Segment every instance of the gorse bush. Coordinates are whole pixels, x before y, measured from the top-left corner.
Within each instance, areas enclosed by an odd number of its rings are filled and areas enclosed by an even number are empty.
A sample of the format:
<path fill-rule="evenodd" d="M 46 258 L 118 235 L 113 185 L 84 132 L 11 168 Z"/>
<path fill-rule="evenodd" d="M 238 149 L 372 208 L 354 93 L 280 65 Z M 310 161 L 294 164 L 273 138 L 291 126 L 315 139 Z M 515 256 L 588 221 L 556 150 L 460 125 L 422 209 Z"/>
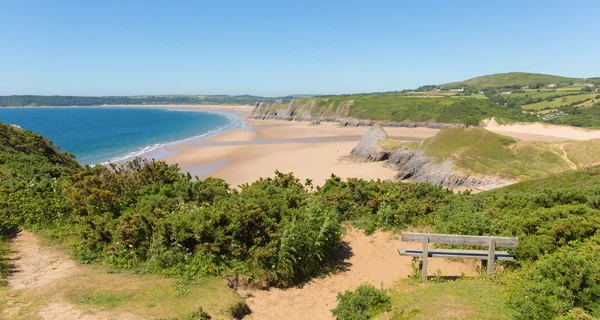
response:
<path fill-rule="evenodd" d="M 552 319 L 558 315 L 568 316 L 569 310 L 578 308 L 596 317 L 600 317 L 600 250 L 600 234 L 582 243 L 566 246 L 552 254 L 546 255 L 530 268 L 524 269 L 511 283 L 513 287 L 509 294 L 511 304 L 515 310 L 515 319 Z"/>
<path fill-rule="evenodd" d="M 337 299 L 338 303 L 335 309 L 331 310 L 332 314 L 339 320 L 365 320 L 373 318 L 381 313 L 391 310 L 391 297 L 382 289 L 378 289 L 370 284 L 362 284 L 353 291 L 346 291 L 343 293 L 338 293 Z"/>

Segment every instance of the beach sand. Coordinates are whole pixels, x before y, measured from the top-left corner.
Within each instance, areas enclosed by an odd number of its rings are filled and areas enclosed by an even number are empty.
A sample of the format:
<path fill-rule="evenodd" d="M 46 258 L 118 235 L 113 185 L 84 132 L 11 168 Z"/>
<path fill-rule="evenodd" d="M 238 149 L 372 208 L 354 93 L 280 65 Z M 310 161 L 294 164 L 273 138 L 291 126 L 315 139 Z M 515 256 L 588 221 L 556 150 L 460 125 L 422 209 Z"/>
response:
<path fill-rule="evenodd" d="M 357 144 L 368 127 L 340 127 L 335 123 L 324 123 L 314 126 L 307 122 L 295 122 L 289 121 L 244 119 L 251 130 L 234 130 L 191 144 L 181 144 L 170 147 L 171 151 L 177 152 L 161 159 L 169 163 L 181 165 L 182 169 L 202 178 L 209 176 L 222 178 L 234 186 L 255 181 L 262 177 L 273 177 L 276 170 L 286 173 L 292 172 L 303 181 L 308 178 L 316 185 L 321 185 L 333 174 L 346 178 L 352 177 L 368 179 L 392 179 L 397 172 L 384 167 L 379 163 L 356 163 L 344 159 Z M 424 128 L 385 128 L 391 138 L 409 141 L 419 141 L 436 134 L 440 130 Z M 232 108 L 221 106 L 210 108 L 214 110 L 230 112 L 235 110 L 239 116 L 249 115 L 251 108 Z M 201 105 L 189 108 L 204 109 Z"/>
<path fill-rule="evenodd" d="M 498 124 L 494 119 L 485 121 L 484 126 L 486 129 L 499 134 L 510 136 L 523 140 L 561 141 L 562 140 L 587 140 L 600 138 L 600 130 L 589 130 L 567 126 L 552 125 L 541 123 L 521 123 L 505 125 Z"/>

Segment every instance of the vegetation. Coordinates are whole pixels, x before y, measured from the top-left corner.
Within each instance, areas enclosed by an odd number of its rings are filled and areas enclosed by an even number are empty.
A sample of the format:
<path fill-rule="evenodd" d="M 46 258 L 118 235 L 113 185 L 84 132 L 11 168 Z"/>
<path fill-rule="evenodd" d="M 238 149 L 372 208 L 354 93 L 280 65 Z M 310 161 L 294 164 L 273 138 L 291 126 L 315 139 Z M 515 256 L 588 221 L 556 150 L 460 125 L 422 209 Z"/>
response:
<path fill-rule="evenodd" d="M 253 105 L 258 102 L 267 102 L 272 103 L 277 101 L 288 102 L 293 98 L 292 96 L 282 97 L 263 97 L 247 95 L 232 96 L 222 95 L 208 95 L 204 96 L 196 95 L 172 95 L 150 96 L 105 96 L 101 97 L 71 96 L 46 96 L 24 95 L 15 95 L 11 96 L 0 96 L 0 107 L 13 106 L 81 106 L 116 105 L 133 105 L 142 104 L 146 105 L 173 104 L 248 104 Z"/>
<path fill-rule="evenodd" d="M 586 82 L 586 79 L 580 78 L 573 78 L 542 74 L 515 72 L 508 73 L 504 73 L 488 75 L 474 78 L 465 81 L 449 83 L 441 85 L 443 87 L 454 88 L 467 87 L 472 87 L 477 89 L 494 88 L 499 88 L 513 86 L 527 86 L 535 88 L 547 85 L 553 83 L 559 85 L 565 83 L 570 84 Z"/>
<path fill-rule="evenodd" d="M 416 149 L 423 151 L 425 155 L 432 157 L 438 162 L 451 160 L 455 168 L 460 171 L 485 175 L 494 175 L 507 178 L 526 180 L 544 177 L 557 173 L 573 169 L 573 166 L 581 167 L 600 162 L 600 153 L 588 151 L 600 148 L 600 140 L 556 142 L 529 141 L 520 141 L 479 128 L 467 129 L 448 127 L 436 135 L 423 141 Z M 415 142 L 407 144 L 400 144 L 400 148 L 414 149 Z M 395 146 L 393 142 L 386 142 L 386 146 Z"/>
<path fill-rule="evenodd" d="M 383 312 L 389 311 L 391 308 L 391 303 L 389 295 L 382 289 L 378 289 L 370 284 L 362 284 L 354 291 L 347 291 L 343 293 L 338 293 L 337 299 L 338 305 L 331 311 L 336 318 L 340 320 L 366 320 L 371 319 Z"/>
<path fill-rule="evenodd" d="M 564 125 L 568 125 L 585 128 L 593 128 L 597 129 L 600 128 L 600 102 L 599 102 L 589 108 L 572 108 L 568 107 L 559 109 L 561 110 L 570 114 L 570 115 L 566 117 L 562 117 L 551 120 L 550 123 L 555 124 Z"/>
<path fill-rule="evenodd" d="M 549 101 L 544 101 L 532 104 L 522 106 L 523 110 L 534 110 L 551 109 L 555 109 L 563 106 L 567 106 L 579 104 L 592 99 L 597 95 L 595 94 L 580 94 L 578 95 L 573 95 L 565 96 L 561 98 L 557 98 Z"/>
<path fill-rule="evenodd" d="M 515 121 L 531 121 L 538 118 L 527 114 L 523 114 L 520 110 L 507 108 L 485 99 L 466 97 L 455 98 L 445 97 L 434 97 L 412 96 L 405 93 L 382 93 L 380 94 L 364 94 L 295 99 L 292 103 L 294 109 L 305 110 L 315 117 L 330 118 L 347 117 L 383 121 L 430 123 L 458 123 L 466 125 L 478 125 L 483 119 L 491 117 L 506 118 Z M 288 108 L 285 104 L 277 103 L 262 111 L 265 112 Z"/>
<path fill-rule="evenodd" d="M 491 281 L 481 278 L 465 278 L 451 281 L 431 282 L 423 284 L 412 279 L 402 281 L 389 291 L 393 307 L 392 311 L 377 318 L 383 320 L 394 320 L 409 319 L 413 320 L 428 319 L 442 319 L 451 317 L 453 319 L 511 319 L 510 309 L 506 303 L 505 287 L 496 281 Z"/>
<path fill-rule="evenodd" d="M 322 187 L 313 187 L 309 180 L 302 184 L 294 175 L 276 172 L 275 176 L 233 189 L 220 179 L 192 180 L 190 176 L 179 173 L 179 168 L 160 162 L 137 160 L 121 165 L 109 167 L 80 167 L 70 155 L 58 151 L 48 140 L 31 132 L 0 124 L 0 174 L 0 210 L 2 230 L 6 233 L 18 226 L 41 230 L 73 248 L 74 254 L 81 262 L 106 265 L 116 270 L 130 269 L 142 273 L 153 273 L 173 276 L 184 281 L 217 281 L 226 275 L 232 285 L 273 286 L 289 286 L 326 272 L 335 264 L 335 255 L 340 243 L 343 222 L 349 222 L 370 232 L 378 228 L 395 230 L 411 227 L 426 227 L 440 233 L 519 237 L 519 246 L 514 250 L 518 263 L 504 265 L 507 273 L 496 280 L 506 282 L 506 307 L 511 316 L 521 319 L 548 319 L 585 313 L 596 317 L 600 316 L 600 288 L 598 265 L 600 242 L 600 167 L 591 167 L 478 194 L 458 193 L 426 183 L 411 184 L 387 181 L 343 180 L 333 175 Z M 108 308 L 136 308 L 149 302 L 120 280 L 114 291 L 95 289 L 69 296 L 72 301 L 81 305 L 102 305 Z M 357 293 L 342 294 L 343 306 L 370 305 L 364 297 L 372 297 L 386 305 L 384 296 L 366 287 L 367 294 Z M 500 135 L 477 137 L 499 149 L 493 152 L 506 156 L 505 148 L 515 144 Z M 184 297 L 192 290 L 188 285 L 174 283 L 174 292 Z M 345 314 L 343 310 L 366 310 L 368 316 L 376 308 L 340 307 L 338 316 Z M 221 309 L 204 302 L 201 307 L 211 314 Z M 185 315 L 198 311 L 198 303 L 185 307 Z M 82 288 L 82 283 L 96 283 L 86 278 L 78 284 L 56 284 Z M 32 301 L 44 298 L 41 292 L 31 296 Z M 166 292 L 162 289 L 154 298 L 161 299 Z M 439 145 L 440 155 L 444 156 L 444 149 Z M 437 143 L 431 140 L 424 145 Z"/>

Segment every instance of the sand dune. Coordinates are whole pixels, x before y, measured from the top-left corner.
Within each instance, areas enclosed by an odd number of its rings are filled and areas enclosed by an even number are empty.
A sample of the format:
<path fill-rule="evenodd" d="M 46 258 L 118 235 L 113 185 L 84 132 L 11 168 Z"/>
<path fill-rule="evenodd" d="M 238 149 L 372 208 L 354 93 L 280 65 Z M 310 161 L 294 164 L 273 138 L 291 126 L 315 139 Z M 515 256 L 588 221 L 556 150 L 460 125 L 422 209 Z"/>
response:
<path fill-rule="evenodd" d="M 495 119 L 485 121 L 484 126 L 487 130 L 501 134 L 525 140 L 543 140 L 548 141 L 571 140 L 586 140 L 600 138 L 600 130 L 587 130 L 579 128 L 567 126 L 552 125 L 541 123 L 522 123 L 503 125 L 498 124 Z"/>

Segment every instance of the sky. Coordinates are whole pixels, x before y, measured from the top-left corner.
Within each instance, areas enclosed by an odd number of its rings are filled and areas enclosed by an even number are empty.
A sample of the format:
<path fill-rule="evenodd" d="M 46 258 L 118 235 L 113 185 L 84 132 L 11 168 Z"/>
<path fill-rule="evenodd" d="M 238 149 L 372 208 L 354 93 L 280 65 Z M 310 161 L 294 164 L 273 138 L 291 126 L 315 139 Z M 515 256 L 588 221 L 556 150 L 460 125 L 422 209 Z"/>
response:
<path fill-rule="evenodd" d="M 487 74 L 517 71 L 543 73 L 574 77 L 600 77 L 600 65 L 597 58 L 600 48 L 598 20 L 600 1 L 493 1 L 375 1 L 284 1 L 174 1 L 80 1 L 54 1 L 0 0 L 0 95 L 25 94 L 58 95 L 226 94 L 249 94 L 267 96 L 280 96 L 292 94 L 333 94 L 390 91 L 415 88 L 421 85 L 451 82 Z"/>

